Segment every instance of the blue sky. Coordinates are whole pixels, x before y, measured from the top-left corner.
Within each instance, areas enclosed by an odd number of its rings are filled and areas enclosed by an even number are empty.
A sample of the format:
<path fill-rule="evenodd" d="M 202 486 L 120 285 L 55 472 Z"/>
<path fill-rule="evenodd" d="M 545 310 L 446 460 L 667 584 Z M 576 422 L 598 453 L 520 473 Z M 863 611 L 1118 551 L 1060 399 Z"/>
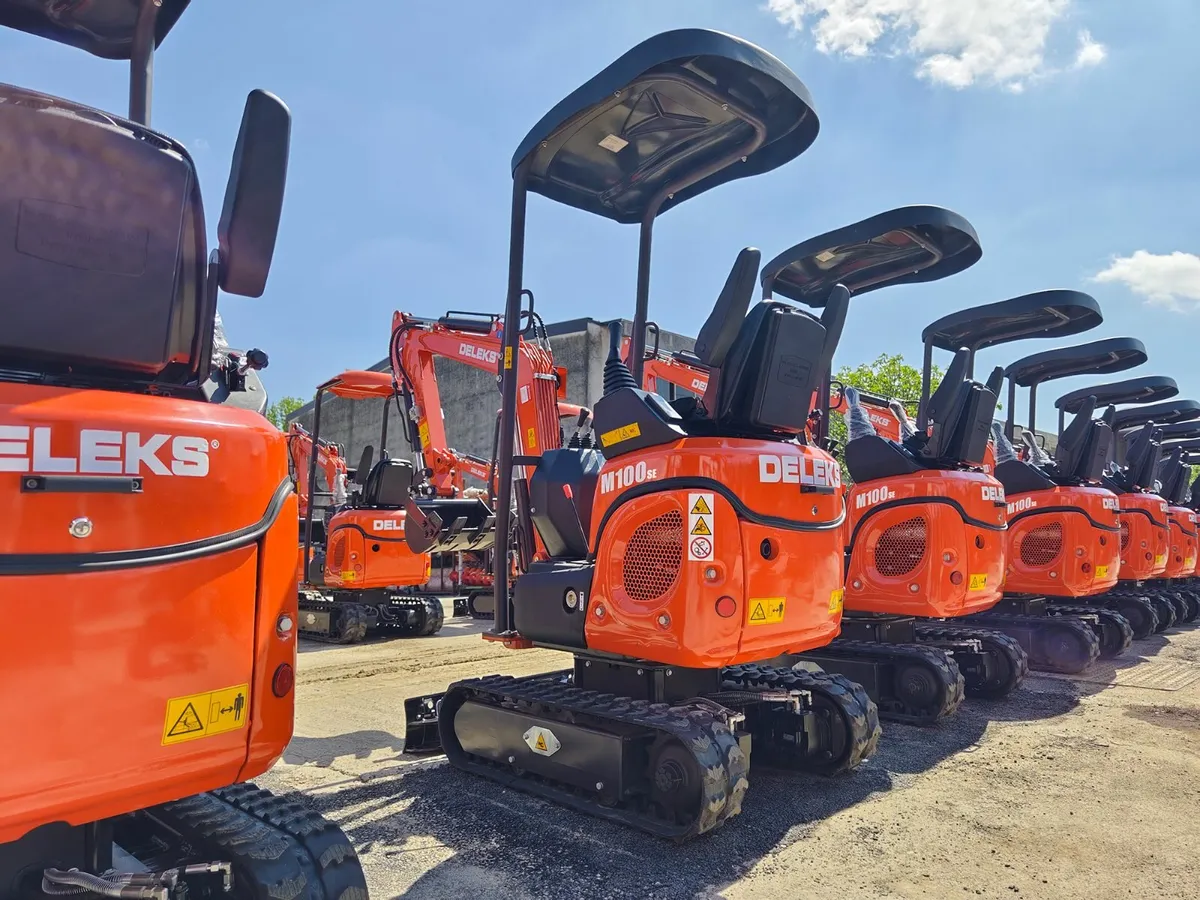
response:
<path fill-rule="evenodd" d="M 364 366 L 384 357 L 393 309 L 433 316 L 450 308 L 501 311 L 505 286 L 510 155 L 525 132 L 556 101 L 635 43 L 659 31 L 692 25 L 732 32 L 780 56 L 811 89 L 822 125 L 809 152 L 773 173 L 721 187 L 665 214 L 656 229 L 650 315 L 667 329 L 696 333 L 739 248 L 757 245 L 767 258 L 798 241 L 898 205 L 933 202 L 970 218 L 980 235 L 985 255 L 973 268 L 942 283 L 877 291 L 854 303 L 836 363 L 854 364 L 893 351 L 919 363 L 922 325 L 954 309 L 1055 286 L 1088 290 L 1100 300 L 1106 320 L 1101 328 L 1072 342 L 1133 333 L 1147 344 L 1152 361 L 1129 374 L 1172 374 L 1186 394 L 1200 395 L 1195 334 L 1200 290 L 1200 177 L 1197 168 L 1200 5 L 1188 0 L 784 0 L 612 0 L 585 2 L 459 0 L 458 4 L 366 3 L 340 21 L 332 15 L 341 4 L 208 0 L 193 4 L 157 56 L 153 124 L 195 151 L 213 230 L 245 93 L 258 86 L 278 93 L 294 113 L 293 149 L 284 219 L 267 293 L 259 300 L 223 297 L 221 309 L 233 343 L 268 349 L 270 392 L 308 397 L 317 383 L 342 368 Z M 637 235 L 634 226 L 619 226 L 533 198 L 525 279 L 546 321 L 586 316 L 602 319 L 632 313 Z M 126 68 L 19 34 L 0 34 L 4 80 L 124 112 Z M 1036 340 L 986 352 L 984 368 L 1052 346 Z M 1050 399 L 1084 381 L 1065 381 L 1044 393 L 1039 425 L 1052 425 Z"/>

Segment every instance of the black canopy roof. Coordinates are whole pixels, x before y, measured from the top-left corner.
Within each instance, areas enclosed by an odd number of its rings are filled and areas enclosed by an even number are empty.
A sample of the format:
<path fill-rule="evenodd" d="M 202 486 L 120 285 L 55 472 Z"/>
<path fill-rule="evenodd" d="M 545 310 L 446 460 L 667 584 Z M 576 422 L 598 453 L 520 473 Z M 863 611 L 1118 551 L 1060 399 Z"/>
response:
<path fill-rule="evenodd" d="M 1159 427 L 1179 422 L 1188 422 L 1200 418 L 1200 402 L 1184 399 L 1127 408 L 1117 411 L 1113 423 L 1113 428 L 1117 431 L 1139 427 L 1150 421 Z"/>
<path fill-rule="evenodd" d="M 942 349 L 953 351 L 963 347 L 973 351 L 1016 340 L 1031 338 L 1053 338 L 1071 336 L 1098 326 L 1103 320 L 1098 303 L 1089 295 L 1074 290 L 1046 290 L 952 313 L 930 324 L 922 333 L 922 340 Z"/>
<path fill-rule="evenodd" d="M 88 0 L 84 2 L 64 2 L 60 0 L 0 0 L 0 26 L 11 28 L 78 48 L 99 57 L 115 60 L 129 60 L 140 3 L 136 0 Z M 155 21 L 155 48 L 160 44 L 188 6 L 191 0 L 163 0 Z"/>
<path fill-rule="evenodd" d="M 1085 387 L 1064 394 L 1055 401 L 1055 407 L 1068 413 L 1076 413 L 1088 396 L 1096 396 L 1097 407 L 1111 405 L 1133 403 L 1149 403 L 1168 399 L 1175 396 L 1180 392 L 1174 379 L 1166 376 L 1143 376 L 1143 377 Z"/>
<path fill-rule="evenodd" d="M 804 152 L 814 141 L 820 128 L 809 91 L 795 74 L 777 58 L 749 42 L 721 32 L 699 29 L 683 29 L 660 33 L 635 46 L 556 105 L 525 135 L 512 159 L 513 172 L 528 161 L 528 189 L 556 201 L 623 223 L 639 223 L 650 212 L 660 212 L 723 183 L 772 170 Z"/>
<path fill-rule="evenodd" d="M 937 206 L 910 206 L 894 209 L 799 243 L 775 257 L 762 269 L 761 282 L 765 295 L 776 294 L 813 307 L 823 307 L 834 285 L 843 284 L 854 295 L 891 285 L 934 281 L 961 272 L 981 258 L 982 251 L 977 234 L 969 222 L 957 213 Z"/>
<path fill-rule="evenodd" d="M 1128 370 L 1146 362 L 1148 357 L 1143 343 L 1134 337 L 1106 339 L 1069 347 L 1050 350 L 1027 356 L 1015 361 L 1003 373 L 1021 387 L 1027 387 L 1055 379 L 1080 374 L 1108 374 Z"/>

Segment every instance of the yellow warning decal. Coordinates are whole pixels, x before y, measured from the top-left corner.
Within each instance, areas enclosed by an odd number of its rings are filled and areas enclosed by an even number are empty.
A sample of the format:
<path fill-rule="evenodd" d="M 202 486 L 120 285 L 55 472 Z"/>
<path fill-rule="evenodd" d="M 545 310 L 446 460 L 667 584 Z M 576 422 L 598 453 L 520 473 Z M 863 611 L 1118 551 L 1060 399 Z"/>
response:
<path fill-rule="evenodd" d="M 527 436 L 526 434 L 528 448 L 532 450 L 536 448 L 536 435 L 535 428 L 531 426 L 527 430 Z"/>
<path fill-rule="evenodd" d="M 1160 554 L 1155 557 L 1155 567 L 1165 566 L 1166 562 L 1166 554 Z"/>
<path fill-rule="evenodd" d="M 1185 568 L 1194 568 L 1196 560 L 1195 557 L 1189 557 L 1185 559 Z"/>
<path fill-rule="evenodd" d="M 608 431 L 601 435 L 601 440 L 602 446 L 607 447 L 620 442 L 640 436 L 640 427 L 636 422 L 632 424 Z"/>
<path fill-rule="evenodd" d="M 704 518 L 698 518 L 690 531 L 690 535 L 698 535 L 711 536 L 712 532 L 707 522 Z"/>
<path fill-rule="evenodd" d="M 506 346 L 504 349 L 504 368 L 507 370 L 512 368 L 512 347 Z"/>
<path fill-rule="evenodd" d="M 756 625 L 777 624 L 784 620 L 785 598 L 781 597 L 774 598 L 750 599 L 748 606 L 748 625 Z"/>
<path fill-rule="evenodd" d="M 700 495 L 690 510 L 690 514 L 701 515 L 711 515 L 712 512 L 703 495 Z"/>
<path fill-rule="evenodd" d="M 1107 578 L 1109 567 L 1108 565 L 1097 565 L 1095 568 L 1095 576 L 1100 579 Z"/>
<path fill-rule="evenodd" d="M 831 592 L 828 609 L 828 613 L 837 613 L 842 609 L 844 600 L 844 588 L 840 588 Z"/>
<path fill-rule="evenodd" d="M 419 425 L 419 437 L 422 449 L 425 450 L 429 449 L 430 437 L 430 430 L 428 422 L 424 422 Z"/>
<path fill-rule="evenodd" d="M 969 582 L 969 591 L 977 591 L 985 589 L 987 586 L 987 574 L 971 574 Z"/>
<path fill-rule="evenodd" d="M 548 749 L 544 734 L 540 733 L 536 736 L 534 748 L 537 750 L 547 753 Z"/>
<path fill-rule="evenodd" d="M 161 742 L 165 746 L 238 730 L 247 725 L 248 717 L 249 689 L 247 684 L 210 692 L 175 698 L 168 700 Z"/>
<path fill-rule="evenodd" d="M 352 570 L 343 570 L 341 577 L 343 583 L 353 583 L 356 579 L 356 573 Z"/>

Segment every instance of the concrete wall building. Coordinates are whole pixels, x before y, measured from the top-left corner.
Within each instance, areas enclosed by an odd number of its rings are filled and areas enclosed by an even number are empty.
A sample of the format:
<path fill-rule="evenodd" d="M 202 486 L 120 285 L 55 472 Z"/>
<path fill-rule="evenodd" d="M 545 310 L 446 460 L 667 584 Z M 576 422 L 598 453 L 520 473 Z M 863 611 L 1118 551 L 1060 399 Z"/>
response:
<path fill-rule="evenodd" d="M 500 399 L 499 388 L 493 373 L 467 365 L 459 360 L 437 358 L 435 364 L 450 448 L 490 460 Z M 557 365 L 567 367 L 567 401 L 591 407 L 602 395 L 604 362 L 608 353 L 608 324 L 587 317 L 545 326 Z M 351 465 L 356 464 L 366 444 L 373 445 L 378 460 L 384 403 L 376 400 L 350 401 L 327 395 L 322 404 L 322 438 L 344 444 Z M 387 449 L 391 457 L 412 458 L 413 447 L 408 438 L 402 411 L 393 401 L 389 413 Z M 692 349 L 695 339 L 664 331 L 659 336 L 660 349 L 672 352 Z M 311 430 L 313 426 L 313 405 L 312 401 L 289 416 Z M 369 367 L 372 371 L 389 371 L 390 363 L 385 359 Z M 623 333 L 630 334 L 632 322 L 622 319 Z"/>

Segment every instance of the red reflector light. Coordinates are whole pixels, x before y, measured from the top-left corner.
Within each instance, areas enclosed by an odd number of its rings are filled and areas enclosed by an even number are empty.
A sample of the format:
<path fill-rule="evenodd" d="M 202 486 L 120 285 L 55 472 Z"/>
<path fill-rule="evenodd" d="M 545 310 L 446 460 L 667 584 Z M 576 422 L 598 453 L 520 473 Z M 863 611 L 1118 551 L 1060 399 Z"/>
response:
<path fill-rule="evenodd" d="M 950 574 L 950 581 L 955 585 L 960 585 L 963 581 L 963 574 L 959 571 L 955 571 Z"/>
<path fill-rule="evenodd" d="M 275 671 L 272 681 L 272 691 L 275 696 L 279 698 L 283 698 L 289 694 L 293 688 L 295 683 L 293 667 L 289 664 L 283 662 Z"/>
<path fill-rule="evenodd" d="M 716 602 L 715 608 L 718 615 L 724 618 L 729 618 L 734 616 L 737 611 L 737 603 L 731 596 L 722 596 Z"/>
<path fill-rule="evenodd" d="M 1091 564 L 1085 561 L 1081 566 L 1081 570 L 1083 574 L 1090 574 L 1092 570 Z"/>

